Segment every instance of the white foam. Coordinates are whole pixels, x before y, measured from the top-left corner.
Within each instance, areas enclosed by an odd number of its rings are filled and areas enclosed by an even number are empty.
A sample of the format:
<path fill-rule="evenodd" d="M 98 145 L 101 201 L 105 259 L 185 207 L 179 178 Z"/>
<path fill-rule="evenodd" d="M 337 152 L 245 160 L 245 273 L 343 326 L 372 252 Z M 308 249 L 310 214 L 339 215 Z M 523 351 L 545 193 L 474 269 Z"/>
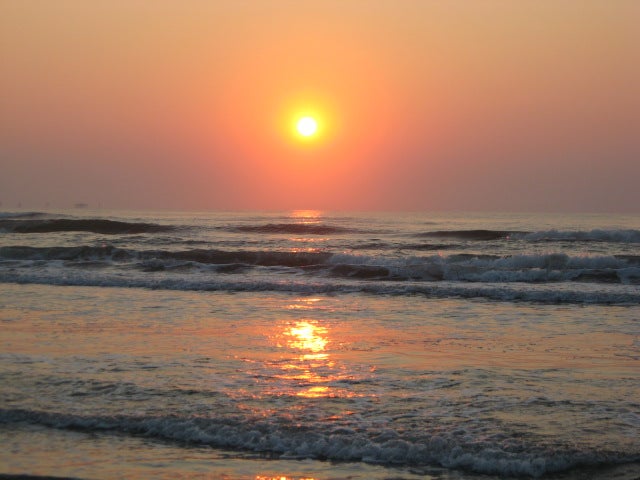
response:
<path fill-rule="evenodd" d="M 524 255 L 517 255 L 506 257 L 468 256 L 446 256 L 436 255 L 425 257 L 388 258 L 346 254 L 335 255 L 329 260 L 333 264 L 343 264 L 365 266 L 381 266 L 389 269 L 392 277 L 404 279 L 442 280 L 472 282 L 557 282 L 577 280 L 589 274 L 595 281 L 599 275 L 609 281 L 616 280 L 617 271 L 628 272 L 617 277 L 617 281 L 628 282 L 633 279 L 630 260 L 611 256 L 571 256 L 560 254 Z"/>
<path fill-rule="evenodd" d="M 439 298 L 457 297 L 464 298 L 483 298 L 502 301 L 525 301 L 546 303 L 595 304 L 614 304 L 635 305 L 640 304 L 640 290 L 635 285 L 570 282 L 541 284 L 516 282 L 502 283 L 459 282 L 447 281 L 434 282 L 412 281 L 368 281 L 338 280 L 331 278 L 315 278 L 311 280 L 305 277 L 282 280 L 275 280 L 267 274 L 264 278 L 230 274 L 222 275 L 196 274 L 173 272 L 128 272 L 126 277 L 110 270 L 72 269 L 61 270 L 57 268 L 48 269 L 42 264 L 38 269 L 8 269 L 0 272 L 0 282 L 38 284 L 162 289 L 167 290 L 216 291 L 270 291 L 300 293 L 363 293 L 381 295 L 409 295 L 418 294 Z"/>
<path fill-rule="evenodd" d="M 423 435 L 420 439 L 410 440 L 399 438 L 383 441 L 375 441 L 375 432 L 358 432 L 336 433 L 322 430 L 321 424 L 312 430 L 283 425 L 277 421 L 253 418 L 218 418 L 162 416 L 149 417 L 141 416 L 82 416 L 21 410 L 0 410 L 0 423 L 28 423 L 63 429 L 79 429 L 96 432 L 108 431 L 137 435 L 153 438 L 234 450 L 244 450 L 274 454 L 281 458 L 298 459 L 306 458 L 407 466 L 437 466 L 503 476 L 529 476 L 538 477 L 549 473 L 563 471 L 582 464 L 596 465 L 635 460 L 634 454 L 619 453 L 615 456 L 607 453 L 572 450 L 557 451 L 552 448 L 536 447 L 525 449 L 507 450 L 488 440 L 467 441 L 458 439 L 453 432 Z"/>

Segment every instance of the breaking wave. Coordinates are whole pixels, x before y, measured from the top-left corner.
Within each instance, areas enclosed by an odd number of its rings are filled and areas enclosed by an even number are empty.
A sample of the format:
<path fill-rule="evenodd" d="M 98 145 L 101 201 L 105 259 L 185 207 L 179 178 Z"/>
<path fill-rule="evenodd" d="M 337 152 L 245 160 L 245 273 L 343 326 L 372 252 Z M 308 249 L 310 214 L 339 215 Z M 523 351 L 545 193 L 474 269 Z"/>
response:
<path fill-rule="evenodd" d="M 197 289 L 208 289 L 217 284 L 221 290 L 227 281 L 220 275 L 242 273 L 247 276 L 246 281 L 227 284 L 229 289 L 244 288 L 256 281 L 259 289 L 276 285 L 279 291 L 285 284 L 309 284 L 312 290 L 315 281 L 325 282 L 335 279 L 374 282 L 414 282 L 426 284 L 441 282 L 456 284 L 499 285 L 516 284 L 563 284 L 577 282 L 587 284 L 640 285 L 640 256 L 629 255 L 613 256 L 571 256 L 564 254 L 522 255 L 504 256 L 465 254 L 416 257 L 391 257 L 323 252 L 235 251 L 200 249 L 172 251 L 164 250 L 132 250 L 109 246 L 49 247 L 7 246 L 0 248 L 0 281 L 48 283 L 46 269 L 72 284 L 77 284 L 73 278 L 82 269 L 81 278 L 87 279 L 92 270 L 90 284 L 111 285 L 112 281 L 102 277 L 100 271 L 106 267 L 131 275 L 136 271 L 163 273 L 164 278 L 154 278 L 152 283 L 131 278 L 126 284 L 158 288 L 171 288 L 178 284 Z M 371 285 L 358 284 L 356 290 L 370 289 Z M 270 275 L 269 281 L 265 281 L 264 273 Z"/>
<path fill-rule="evenodd" d="M 546 447 L 542 445 L 531 445 L 527 448 L 499 444 L 489 438 L 483 439 L 461 438 L 453 431 L 427 429 L 406 438 L 391 428 L 370 427 L 357 429 L 329 424 L 316 424 L 313 429 L 287 421 L 286 417 L 268 418 L 238 415 L 213 417 L 195 417 L 175 415 L 155 416 L 139 415 L 87 416 L 16 409 L 1 409 L 0 423 L 7 424 L 24 423 L 52 428 L 90 432 L 112 432 L 194 445 L 202 445 L 233 450 L 265 453 L 277 458 L 361 462 L 385 465 L 422 466 L 437 466 L 493 475 L 539 477 L 546 474 L 566 471 L 581 466 L 601 466 L 638 461 L 640 455 L 630 452 L 581 450 L 575 447 Z"/>
<path fill-rule="evenodd" d="M 548 283 L 544 284 L 512 282 L 508 283 L 439 282 L 398 281 L 366 278 L 354 275 L 346 275 L 352 278 L 315 277 L 311 278 L 289 277 L 274 279 L 234 275 L 246 268 L 237 264 L 230 264 L 206 273 L 188 268 L 155 268 L 151 266 L 135 274 L 130 273 L 126 276 L 105 269 L 85 268 L 32 272 L 18 268 L 0 271 L 0 282 L 5 283 L 58 285 L 63 286 L 88 286 L 189 291 L 270 292 L 304 294 L 345 294 L 358 293 L 395 296 L 422 295 L 431 298 L 480 298 L 499 301 L 521 301 L 548 304 L 640 305 L 640 291 L 633 285 L 613 285 L 597 283 L 561 284 Z"/>
<path fill-rule="evenodd" d="M 331 257 L 331 263 L 356 266 L 369 270 L 373 267 L 386 269 L 390 277 L 401 280 L 413 280 L 481 282 L 529 282 L 536 283 L 578 281 L 587 281 L 611 283 L 640 283 L 640 256 L 571 256 L 564 254 L 521 255 L 505 256 L 462 254 L 445 256 L 437 255 L 427 257 L 389 258 L 339 254 Z"/>
<path fill-rule="evenodd" d="M 156 271 L 188 262 L 195 265 L 235 265 L 251 267 L 284 267 L 298 269 L 310 275 L 326 273 L 339 277 L 402 280 L 482 282 L 524 282 L 539 283 L 572 281 L 614 283 L 640 283 L 640 256 L 629 255 L 595 256 L 570 256 L 566 254 L 519 255 L 507 256 L 468 254 L 401 257 L 402 258 L 351 254 L 336 254 L 324 251 L 301 252 L 200 249 L 172 251 L 164 250 L 133 250 L 108 246 L 45 247 L 12 246 L 0 247 L 0 259 L 20 261 L 107 261 L 118 267 L 124 263 L 141 262 L 141 266 L 155 265 Z"/>

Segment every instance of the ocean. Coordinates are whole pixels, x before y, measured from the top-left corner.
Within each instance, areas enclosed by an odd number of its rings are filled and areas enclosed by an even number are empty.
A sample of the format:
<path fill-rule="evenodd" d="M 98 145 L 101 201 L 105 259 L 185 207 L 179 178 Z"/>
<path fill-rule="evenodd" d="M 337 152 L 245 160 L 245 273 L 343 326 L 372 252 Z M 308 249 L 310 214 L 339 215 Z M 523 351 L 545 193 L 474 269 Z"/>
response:
<path fill-rule="evenodd" d="M 3 211 L 0 221 L 0 479 L 26 475 L 89 479 L 197 478 L 266 480 L 551 478 L 556 479 L 640 479 L 640 215 L 334 213 L 316 211 L 203 213 L 132 212 L 77 209 L 65 211 Z"/>

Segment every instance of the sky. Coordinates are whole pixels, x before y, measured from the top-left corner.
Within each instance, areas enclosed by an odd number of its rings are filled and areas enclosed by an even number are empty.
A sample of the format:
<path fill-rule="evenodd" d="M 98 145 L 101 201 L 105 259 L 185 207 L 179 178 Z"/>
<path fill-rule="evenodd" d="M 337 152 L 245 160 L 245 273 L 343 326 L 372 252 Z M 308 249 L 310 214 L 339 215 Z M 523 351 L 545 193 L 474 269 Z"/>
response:
<path fill-rule="evenodd" d="M 143 0 L 85 1 L 0 0 L 0 208 L 68 208 L 80 202 L 99 208 L 194 210 L 285 210 L 296 209 L 408 211 L 591 212 L 640 213 L 640 3 L 636 0 L 217 0 Z M 318 133 L 305 139 L 294 131 L 296 119 L 307 114 L 318 121 Z"/>

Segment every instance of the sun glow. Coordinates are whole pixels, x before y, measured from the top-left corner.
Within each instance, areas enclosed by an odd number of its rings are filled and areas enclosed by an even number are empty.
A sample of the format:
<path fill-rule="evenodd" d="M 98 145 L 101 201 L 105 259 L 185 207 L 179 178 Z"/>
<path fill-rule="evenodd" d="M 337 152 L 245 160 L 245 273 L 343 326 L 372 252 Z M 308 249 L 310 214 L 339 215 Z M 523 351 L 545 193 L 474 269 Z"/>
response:
<path fill-rule="evenodd" d="M 318 126 L 317 121 L 312 117 L 308 116 L 304 116 L 297 121 L 296 125 L 296 129 L 301 136 L 305 137 L 309 137 L 315 134 L 317 130 Z"/>
<path fill-rule="evenodd" d="M 342 117 L 338 113 L 340 109 L 335 98 L 315 92 L 302 92 L 283 99 L 281 105 L 274 112 L 274 121 L 272 125 L 277 128 L 278 136 L 296 152 L 293 158 L 295 163 L 302 158 L 309 159 L 322 158 L 325 166 L 327 165 L 327 157 L 321 154 L 314 158 L 315 153 L 326 152 L 328 148 L 334 147 L 343 127 Z M 299 156 L 298 152 L 306 152 L 304 157 Z"/>

